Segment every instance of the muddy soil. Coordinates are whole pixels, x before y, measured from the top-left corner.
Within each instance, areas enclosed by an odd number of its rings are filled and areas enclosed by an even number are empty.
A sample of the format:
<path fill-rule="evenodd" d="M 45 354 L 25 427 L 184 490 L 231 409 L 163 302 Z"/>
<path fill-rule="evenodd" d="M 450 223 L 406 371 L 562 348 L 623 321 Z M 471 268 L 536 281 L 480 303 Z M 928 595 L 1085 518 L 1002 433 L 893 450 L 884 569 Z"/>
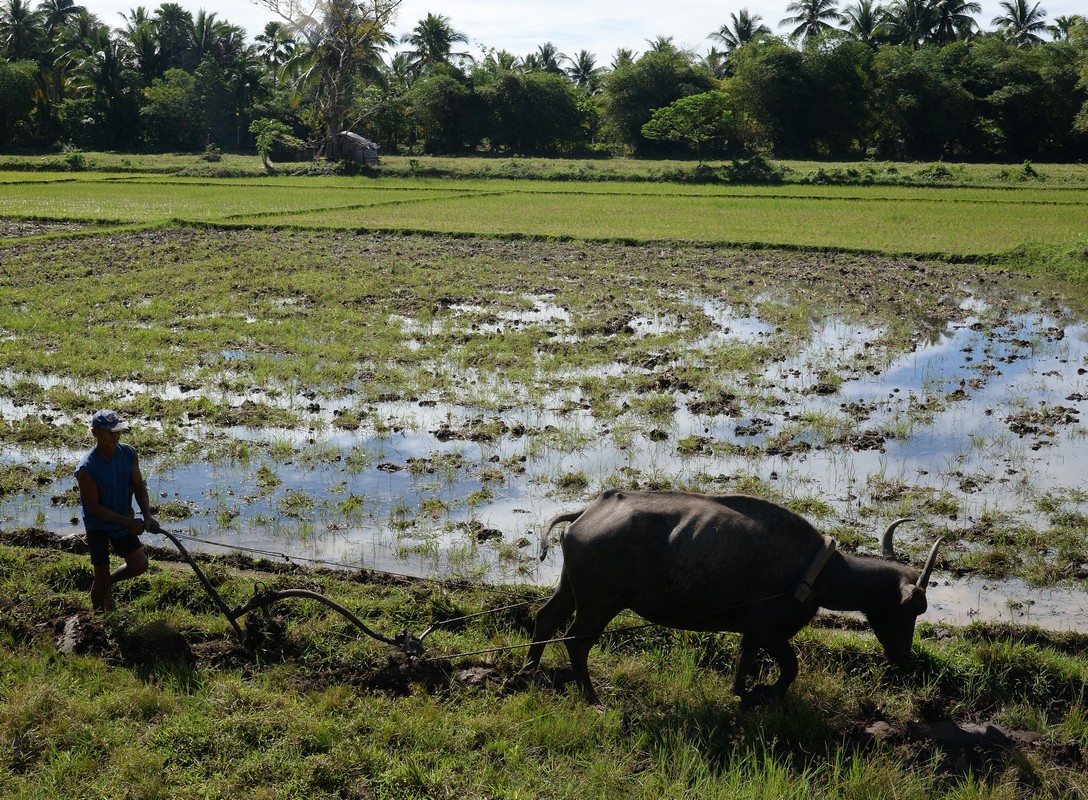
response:
<path fill-rule="evenodd" d="M 88 228 L 87 224 L 79 223 L 55 222 L 4 219 L 0 218 L 0 238 L 13 238 L 35 236 L 58 232 L 69 233 L 79 232 Z"/>
<path fill-rule="evenodd" d="M 10 445 L 0 458 L 17 466 L 0 492 L 0 526 L 70 531 L 77 511 L 70 466 L 86 445 L 86 410 L 113 401 L 138 422 L 136 440 L 160 509 L 226 554 L 238 548 L 423 575 L 468 575 L 498 581 L 553 582 L 559 562 L 538 566 L 530 551 L 540 523 L 612 486 L 754 493 L 792 505 L 823 528 L 857 531 L 854 548 L 872 552 L 865 533 L 883 519 L 910 513 L 919 523 L 903 533 L 906 552 L 923 554 L 936 535 L 948 539 L 937 568 L 944 576 L 1022 577 L 1032 585 L 1082 585 L 1088 575 L 1085 538 L 1076 521 L 1088 517 L 1083 415 L 1088 389 L 1084 300 L 1062 286 L 1033 287 L 1017 276 L 966 265 L 848 254 L 721 250 L 717 248 L 331 233 L 159 230 L 97 238 L 92 245 L 27 243 L 6 249 L 13 285 L 39 313 L 61 315 L 38 286 L 77 287 L 85 276 L 104 270 L 118 278 L 117 305 L 142 319 L 138 330 L 164 335 L 177 369 L 81 381 L 9 368 L 10 384 L 0 396 L 0 425 Z M 27 347 L 63 354 L 45 339 Z M 207 329 L 216 335 L 210 340 L 187 335 Z M 211 310 L 201 303 L 230 297 Z"/>

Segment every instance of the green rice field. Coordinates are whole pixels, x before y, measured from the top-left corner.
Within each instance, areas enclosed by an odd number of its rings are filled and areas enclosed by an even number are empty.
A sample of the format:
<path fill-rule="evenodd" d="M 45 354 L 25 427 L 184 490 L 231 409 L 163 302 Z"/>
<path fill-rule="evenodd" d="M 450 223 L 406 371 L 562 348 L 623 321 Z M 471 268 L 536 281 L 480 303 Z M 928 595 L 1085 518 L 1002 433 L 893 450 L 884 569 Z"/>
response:
<path fill-rule="evenodd" d="M 989 257 L 1026 244 L 1066 246 L 1088 227 L 1088 190 L 1072 188 L 1022 188 L 854 186 L 766 186 L 756 187 L 594 183 L 373 178 L 253 178 L 218 180 L 93 173 L 65 176 L 0 172 L 0 218 L 133 225 L 216 223 L 235 225 L 581 239 L 601 241 L 670 241 L 722 245 L 764 245 L 902 254 Z"/>

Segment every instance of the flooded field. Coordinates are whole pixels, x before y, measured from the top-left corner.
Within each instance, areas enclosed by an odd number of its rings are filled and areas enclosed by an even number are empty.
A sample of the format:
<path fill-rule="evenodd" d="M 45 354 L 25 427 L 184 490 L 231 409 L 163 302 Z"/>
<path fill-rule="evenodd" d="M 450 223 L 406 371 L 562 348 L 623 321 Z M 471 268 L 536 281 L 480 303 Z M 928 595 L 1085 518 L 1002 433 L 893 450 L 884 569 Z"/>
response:
<path fill-rule="evenodd" d="M 1088 427 L 1088 322 L 1081 299 L 967 266 L 846 256 L 572 244 L 314 235 L 220 233 L 117 237 L 110 265 L 73 245 L 59 256 L 26 245 L 14 254 L 52 281 L 47 292 L 24 276 L 22 310 L 45 317 L 68 314 L 83 325 L 108 325 L 102 306 L 125 310 L 115 343 L 125 366 L 115 372 L 77 339 L 17 326 L 13 316 L 0 325 L 3 372 L 0 525 L 80 533 L 72 467 L 91 442 L 85 426 L 93 409 L 111 405 L 130 418 L 161 521 L 211 552 L 227 547 L 421 575 L 551 583 L 561 566 L 557 550 L 538 565 L 537 542 L 542 523 L 614 486 L 750 493 L 775 499 L 806 515 L 848 549 L 877 553 L 876 534 L 895 516 L 915 518 L 900 529 L 900 549 L 917 560 L 936 536 L 946 536 L 927 621 L 963 622 L 979 617 L 1088 631 Z M 81 297 L 80 278 L 91 266 L 118 277 L 113 295 Z M 204 277 L 165 286 L 159 268 L 170 257 Z"/>

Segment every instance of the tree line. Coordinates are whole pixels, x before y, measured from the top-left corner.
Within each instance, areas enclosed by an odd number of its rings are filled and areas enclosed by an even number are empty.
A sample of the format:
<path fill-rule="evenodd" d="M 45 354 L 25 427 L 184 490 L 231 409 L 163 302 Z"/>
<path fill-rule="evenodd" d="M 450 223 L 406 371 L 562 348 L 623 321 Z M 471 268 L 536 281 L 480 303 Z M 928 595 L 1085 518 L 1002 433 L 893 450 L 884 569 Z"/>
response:
<path fill-rule="evenodd" d="M 759 153 L 788 157 L 874 157 L 902 159 L 1083 160 L 1088 153 L 1088 21 L 1078 15 L 1049 20 L 1037 1 L 1007 0 L 985 31 L 976 18 L 980 4 L 958 0 L 861 0 L 841 8 L 832 0 L 798 0 L 789 4 L 778 35 L 757 15 L 741 8 L 707 38 L 713 44 L 702 54 L 679 48 L 668 35 L 614 53 L 606 65 L 586 50 L 567 56 L 549 41 L 525 56 L 488 48 L 475 58 L 464 49 L 470 39 L 441 14 L 429 14 L 398 40 L 389 31 L 400 0 L 321 0 L 305 11 L 293 0 L 260 0 L 277 17 L 249 42 L 243 29 L 203 9 L 194 14 L 175 2 L 131 9 L 112 27 L 73 0 L 2 0 L 0 15 L 0 147 L 135 150 L 253 149 L 255 131 L 284 131 L 284 140 L 311 140 L 348 128 L 379 142 L 385 152 L 561 155 L 730 156 Z"/>

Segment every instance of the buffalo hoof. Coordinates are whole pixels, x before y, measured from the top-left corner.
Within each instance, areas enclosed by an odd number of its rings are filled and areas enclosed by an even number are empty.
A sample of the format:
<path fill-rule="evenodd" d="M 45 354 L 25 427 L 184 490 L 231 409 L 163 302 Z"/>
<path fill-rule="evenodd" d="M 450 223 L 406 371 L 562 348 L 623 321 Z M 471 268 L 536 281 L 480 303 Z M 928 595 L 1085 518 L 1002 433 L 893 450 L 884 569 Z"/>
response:
<path fill-rule="evenodd" d="M 754 687 L 749 691 L 741 695 L 741 709 L 749 709 L 758 707 L 775 706 L 781 703 L 783 699 L 782 695 L 777 691 L 775 687 L 766 685 L 760 685 Z"/>

